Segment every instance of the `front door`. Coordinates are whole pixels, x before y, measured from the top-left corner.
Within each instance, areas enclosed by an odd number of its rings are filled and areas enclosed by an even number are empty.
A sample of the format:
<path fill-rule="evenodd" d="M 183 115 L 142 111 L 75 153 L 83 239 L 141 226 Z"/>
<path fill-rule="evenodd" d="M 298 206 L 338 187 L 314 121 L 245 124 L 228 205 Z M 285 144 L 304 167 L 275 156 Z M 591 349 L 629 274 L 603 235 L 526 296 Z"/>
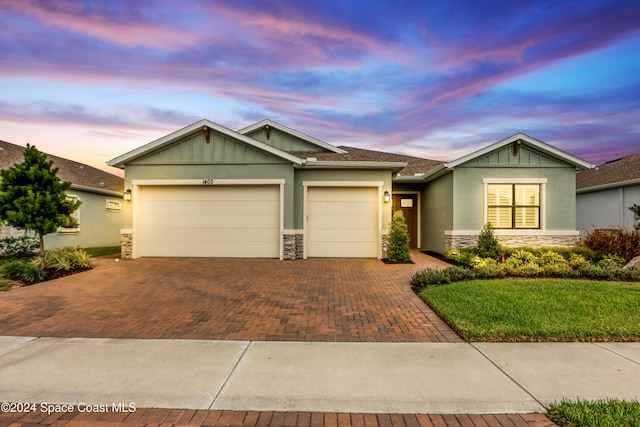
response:
<path fill-rule="evenodd" d="M 405 219 L 408 229 L 410 240 L 410 248 L 415 250 L 418 246 L 417 226 L 418 222 L 417 203 L 417 194 L 393 194 L 393 202 L 392 209 L 394 214 L 397 210 L 401 210 Z"/>

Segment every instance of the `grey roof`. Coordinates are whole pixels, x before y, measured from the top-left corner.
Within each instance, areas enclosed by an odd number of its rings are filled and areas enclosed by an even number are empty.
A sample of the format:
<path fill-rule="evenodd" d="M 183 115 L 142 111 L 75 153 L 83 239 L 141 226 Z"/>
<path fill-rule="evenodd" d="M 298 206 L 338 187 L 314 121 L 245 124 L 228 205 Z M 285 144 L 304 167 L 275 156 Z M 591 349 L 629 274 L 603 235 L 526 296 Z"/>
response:
<path fill-rule="evenodd" d="M 443 162 L 427 159 L 403 155 L 389 153 L 352 147 L 344 146 L 337 147 L 346 153 L 331 153 L 325 152 L 301 153 L 295 152 L 289 153 L 301 158 L 313 157 L 320 161 L 369 162 L 404 162 L 408 165 L 399 171 L 399 175 L 410 175 L 426 173 L 443 164 Z"/>
<path fill-rule="evenodd" d="M 124 186 L 124 182 L 123 178 L 117 176 L 85 164 L 45 153 L 48 159 L 53 161 L 55 167 L 59 168 L 58 177 L 63 181 L 67 181 L 80 186 L 92 188 L 99 190 L 107 190 L 122 193 Z M 24 159 L 23 151 L 27 148 L 21 146 L 9 143 L 4 141 L 0 141 L 0 169 L 7 169 L 18 163 L 22 163 Z"/>
<path fill-rule="evenodd" d="M 640 154 L 633 154 L 619 159 L 613 160 L 600 165 L 595 169 L 587 170 L 577 173 L 576 178 L 576 185 L 577 189 L 584 189 L 593 187 L 610 186 L 637 181 L 640 181 Z"/>

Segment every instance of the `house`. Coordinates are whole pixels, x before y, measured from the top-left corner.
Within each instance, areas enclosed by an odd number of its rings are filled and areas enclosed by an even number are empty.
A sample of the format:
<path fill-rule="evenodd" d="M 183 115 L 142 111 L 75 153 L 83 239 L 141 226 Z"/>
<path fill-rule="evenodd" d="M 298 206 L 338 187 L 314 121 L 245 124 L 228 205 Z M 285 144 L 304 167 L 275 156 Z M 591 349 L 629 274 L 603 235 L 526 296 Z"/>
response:
<path fill-rule="evenodd" d="M 314 257 L 386 257 L 388 225 L 394 210 L 402 210 L 407 221 L 413 247 L 438 252 L 454 247 L 474 246 L 484 223 L 491 222 L 495 227 L 497 236 L 507 245 L 572 245 L 578 236 L 575 221 L 575 171 L 593 167 L 587 162 L 523 134 L 517 134 L 450 163 L 350 147 L 337 147 L 270 120 L 263 120 L 237 132 L 207 120 L 202 120 L 107 162 L 111 166 L 125 169 L 125 193 L 130 200 L 124 202 L 123 257 L 162 256 L 204 257 L 261 257 L 287 259 Z"/>
<path fill-rule="evenodd" d="M 55 233 L 45 235 L 45 248 L 50 249 L 68 246 L 79 246 L 85 248 L 95 247 L 120 246 L 120 231 L 123 220 L 122 208 L 123 204 L 123 182 L 122 178 L 87 165 L 59 157 L 47 154 L 48 160 L 54 161 L 54 167 L 60 168 L 57 175 L 62 181 L 67 181 L 73 183 L 67 193 L 67 197 L 79 200 L 83 203 L 74 214 L 79 226 L 73 229 L 61 228 Z M 9 143 L 4 141 L 0 141 L 0 169 L 6 169 L 24 161 L 24 147 Z M 3 225 L 0 229 L 0 238 L 11 236 L 15 237 L 24 235 L 24 231 Z"/>
<path fill-rule="evenodd" d="M 640 205 L 640 154 L 634 154 L 619 159 L 613 160 L 599 166 L 595 169 L 579 172 L 576 177 L 577 195 L 577 227 L 583 234 L 593 229 L 615 227 L 632 228 L 634 221 L 634 215 L 628 208 L 635 204 Z"/>

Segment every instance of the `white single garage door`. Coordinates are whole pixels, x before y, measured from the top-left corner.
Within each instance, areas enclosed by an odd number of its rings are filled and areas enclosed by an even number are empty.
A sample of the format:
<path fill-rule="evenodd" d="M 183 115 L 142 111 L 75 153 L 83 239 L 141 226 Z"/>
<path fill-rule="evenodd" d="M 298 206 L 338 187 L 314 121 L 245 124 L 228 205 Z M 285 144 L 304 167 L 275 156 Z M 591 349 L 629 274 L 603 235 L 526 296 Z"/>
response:
<path fill-rule="evenodd" d="M 136 256 L 179 257 L 234 257 L 279 258 L 280 230 L 280 188 L 276 185 L 262 185 L 256 186 L 230 185 L 228 186 L 140 186 L 137 193 L 136 220 L 134 241 Z"/>
<path fill-rule="evenodd" d="M 307 228 L 305 237 L 308 257 L 377 257 L 379 252 L 379 222 L 378 187 L 308 187 L 307 194 Z"/>

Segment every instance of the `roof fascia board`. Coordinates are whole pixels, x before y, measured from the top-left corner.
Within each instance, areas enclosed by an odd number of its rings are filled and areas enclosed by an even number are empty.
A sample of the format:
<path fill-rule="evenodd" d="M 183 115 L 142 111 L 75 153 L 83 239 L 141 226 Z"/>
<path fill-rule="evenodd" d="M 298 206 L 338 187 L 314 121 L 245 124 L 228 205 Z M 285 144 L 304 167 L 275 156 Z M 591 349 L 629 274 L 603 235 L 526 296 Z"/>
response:
<path fill-rule="evenodd" d="M 302 164 L 302 159 L 258 141 L 213 122 L 204 119 L 172 133 L 145 145 L 113 159 L 107 162 L 107 165 L 122 168 L 127 163 L 151 152 L 169 145 L 178 139 L 200 130 L 204 126 L 247 144 L 255 148 L 269 153 L 297 164 Z"/>
<path fill-rule="evenodd" d="M 483 156 L 495 150 L 510 144 L 520 139 L 524 142 L 538 149 L 564 161 L 571 164 L 580 169 L 594 169 L 596 166 L 590 163 L 534 138 L 522 133 L 518 133 L 460 158 L 451 162 L 447 163 L 447 167 L 454 168 L 472 160 Z"/>
<path fill-rule="evenodd" d="M 306 169 L 383 169 L 387 169 L 399 171 L 407 166 L 407 162 L 387 162 L 365 161 L 310 161 L 307 159 L 302 167 Z"/>
<path fill-rule="evenodd" d="M 237 132 L 244 135 L 268 125 L 283 132 L 288 133 L 296 137 L 335 153 L 344 154 L 348 152 L 311 136 L 307 135 L 269 119 L 265 119 L 261 121 L 239 130 Z"/>
<path fill-rule="evenodd" d="M 123 198 L 123 193 L 121 192 L 98 188 L 83 185 L 75 184 L 71 184 L 70 189 L 79 191 L 83 191 L 91 193 L 100 194 L 116 197 Z"/>
<path fill-rule="evenodd" d="M 604 184 L 588 187 L 580 188 L 576 190 L 577 194 L 601 191 L 614 188 L 625 187 L 635 185 L 640 185 L 640 179 L 635 179 L 633 180 L 623 181 L 612 183 Z"/>

